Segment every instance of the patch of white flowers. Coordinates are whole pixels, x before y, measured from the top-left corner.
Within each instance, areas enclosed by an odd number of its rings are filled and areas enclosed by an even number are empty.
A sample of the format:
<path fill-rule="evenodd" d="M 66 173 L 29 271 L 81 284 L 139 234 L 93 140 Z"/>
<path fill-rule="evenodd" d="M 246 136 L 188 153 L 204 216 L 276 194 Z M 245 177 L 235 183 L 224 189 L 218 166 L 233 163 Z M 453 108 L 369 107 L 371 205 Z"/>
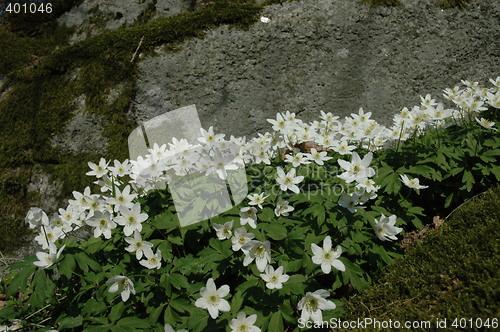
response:
<path fill-rule="evenodd" d="M 246 164 L 271 164 L 271 158 L 282 157 L 288 170 L 278 167 L 276 181 L 283 192 L 299 193 L 303 176 L 297 176 L 296 167 L 311 163 L 321 166 L 330 159 L 328 151 L 336 152 L 350 160 L 339 159 L 338 163 L 344 172 L 338 177 L 354 185 L 355 191 L 341 194 L 339 204 L 354 214 L 366 201 L 376 198 L 378 188 L 371 178 L 376 173 L 371 166 L 372 152 L 360 156 L 353 150 L 359 147 L 372 151 L 392 147 L 430 128 L 438 128 L 475 121 L 488 130 L 497 130 L 494 123 L 480 116 L 488 105 L 498 108 L 500 104 L 500 77 L 491 80 L 492 88 L 480 88 L 477 82 L 462 81 L 466 88 L 444 89 L 444 97 L 454 103 L 456 108 L 448 109 L 428 95 L 421 97 L 421 105 L 403 109 L 393 117 L 392 126 L 386 127 L 371 119 L 371 113 L 362 109 L 341 121 L 330 113 L 321 112 L 321 120 L 305 123 L 290 112 L 278 113 L 275 119 L 269 119 L 273 130 L 250 140 L 231 136 L 229 140 L 224 140 L 225 134 L 215 134 L 213 128 L 202 130 L 197 144 L 192 144 L 184 139 L 173 139 L 171 143 L 160 145 L 154 144 L 147 155 L 136 160 L 114 161 L 113 166 L 103 158 L 96 164 L 89 162 L 89 176 L 95 176 L 101 193 L 91 193 L 89 186 L 82 193 L 74 191 L 68 206 L 49 217 L 41 209 L 31 208 L 25 219 L 29 227 L 39 232 L 35 239 L 47 252 L 37 252 L 38 261 L 33 264 L 46 269 L 58 260 L 64 248 L 57 249 L 56 242 L 84 226 L 90 227 L 94 237 L 110 239 L 113 232 L 121 231 L 125 236 L 126 250 L 135 255 L 140 264 L 149 270 L 161 268 L 162 258 L 160 249 L 153 250 L 153 244 L 141 238 L 142 224 L 148 221 L 148 216 L 136 200 L 154 189 L 164 189 L 173 176 L 181 177 L 196 172 L 215 174 L 222 180 L 227 179 L 227 172 Z M 244 255 L 243 265 L 248 266 L 254 261 L 268 289 L 280 289 L 289 279 L 281 266 L 276 269 L 272 268 L 271 241 L 254 241 L 254 234 L 248 232 L 245 226 L 257 228 L 257 208 L 262 209 L 268 195 L 264 192 L 248 195 L 248 206 L 240 210 L 239 228 L 233 221 L 214 226 L 218 240 L 231 240 L 233 252 L 242 251 Z M 223 298 L 230 293 L 227 284 L 217 289 L 214 280 L 210 278 L 200 292 L 201 297 L 196 301 L 196 306 L 207 309 L 212 318 L 217 318 L 220 312 L 230 311 L 230 304 Z M 340 245 L 333 250 L 331 237 L 325 236 L 322 248 L 312 243 L 313 262 L 320 265 L 323 273 L 330 273 L 332 268 L 345 272 L 345 266 L 339 258 L 342 252 Z M 330 294 L 322 289 L 308 294 L 297 303 L 303 319 L 322 320 L 321 310 L 333 310 L 336 304 L 326 299 Z M 383 216 L 373 222 L 375 234 L 381 241 L 394 240 L 403 229 L 396 227 L 396 216 Z M 120 292 L 123 301 L 127 301 L 130 295 L 135 293 L 133 281 L 124 276 L 116 276 L 108 280 L 111 285 L 109 292 Z M 254 324 L 257 316 L 240 313 L 230 323 L 231 330 L 261 331 Z M 286 216 L 295 209 L 281 198 L 274 208 L 275 216 Z M 419 183 L 419 179 L 402 175 L 401 180 L 406 186 L 416 189 L 428 188 Z M 309 152 L 296 148 L 305 143 L 315 143 Z M 267 23 L 268 19 L 264 17 L 260 21 Z"/>

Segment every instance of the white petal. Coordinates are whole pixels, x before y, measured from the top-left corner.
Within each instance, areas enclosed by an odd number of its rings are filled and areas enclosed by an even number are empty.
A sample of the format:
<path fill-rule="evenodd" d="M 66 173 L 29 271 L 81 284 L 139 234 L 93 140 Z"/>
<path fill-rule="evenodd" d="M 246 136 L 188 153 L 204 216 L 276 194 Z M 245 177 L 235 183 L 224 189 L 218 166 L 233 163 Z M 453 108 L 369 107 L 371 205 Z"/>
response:
<path fill-rule="evenodd" d="M 331 261 L 331 265 L 338 270 L 344 272 L 345 270 L 345 266 L 343 262 L 337 259 L 335 259 L 335 261 L 334 259 L 332 263 Z"/>

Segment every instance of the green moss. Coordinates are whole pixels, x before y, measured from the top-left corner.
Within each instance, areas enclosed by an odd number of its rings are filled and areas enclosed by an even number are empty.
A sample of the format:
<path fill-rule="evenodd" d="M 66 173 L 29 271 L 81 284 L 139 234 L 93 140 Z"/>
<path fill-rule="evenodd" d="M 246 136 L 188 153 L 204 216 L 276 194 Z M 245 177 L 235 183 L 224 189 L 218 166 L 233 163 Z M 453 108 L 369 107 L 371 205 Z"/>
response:
<path fill-rule="evenodd" d="M 343 320 L 349 320 L 368 317 L 384 320 L 433 320 L 447 318 L 449 321 L 461 317 L 488 318 L 498 317 L 498 301 L 500 281 L 498 274 L 499 266 L 500 244 L 498 240 L 500 233 L 499 223 L 500 219 L 500 187 L 496 187 L 467 203 L 457 210 L 447 222 L 437 230 L 433 230 L 424 242 L 420 243 L 409 249 L 404 257 L 393 265 L 388 267 L 374 285 L 359 295 L 347 300 L 344 304 L 347 313 Z"/>
<path fill-rule="evenodd" d="M 0 235 L 2 240 L 0 242 L 0 253 L 9 253 L 17 247 L 19 247 L 19 242 L 25 240 L 24 237 L 31 233 L 25 224 L 20 222 L 18 217 L 26 214 L 26 207 L 32 201 L 38 199 L 36 194 L 27 192 L 26 184 L 29 180 L 31 176 L 31 169 L 28 167 L 15 168 L 17 169 L 0 170 L 0 194 L 2 198 L 2 204 L 0 204 Z"/>
<path fill-rule="evenodd" d="M 21 11 L 20 13 L 6 13 L 4 20 L 9 27 L 9 30 L 23 36 L 32 36 L 30 37 L 39 36 L 43 37 L 57 26 L 55 20 L 73 7 L 81 4 L 84 0 L 62 0 L 58 1 L 51 1 L 52 9 L 51 13 L 37 11 L 36 13 L 25 13 Z M 30 2 L 25 0 L 20 2 Z"/>
<path fill-rule="evenodd" d="M 50 175 L 52 179 L 63 183 L 62 197 L 68 197 L 73 190 L 83 190 L 85 186 L 91 184 L 91 179 L 85 176 L 88 161 L 98 162 L 100 157 L 125 160 L 128 156 L 127 139 L 136 124 L 126 116 L 134 96 L 134 83 L 137 75 L 136 62 L 130 61 L 142 37 L 141 52 L 151 52 L 156 47 L 162 45 L 177 45 L 188 38 L 203 36 L 205 30 L 224 24 L 245 28 L 257 20 L 262 7 L 243 1 L 228 1 L 224 0 L 200 10 L 149 22 L 143 25 L 110 31 L 70 46 L 60 47 L 51 53 L 56 44 L 46 40 L 38 40 L 12 31 L 0 30 L 8 38 L 6 52 L 0 52 L 6 61 L 0 65 L 0 75 L 8 73 L 6 86 L 11 88 L 0 104 L 0 179 L 6 183 L 0 187 L 0 197 L 10 197 L 0 203 L 0 211 L 5 218 L 1 220 L 0 237 L 4 245 L 0 244 L 0 251 L 5 252 L 10 250 L 15 242 L 19 245 L 19 236 L 13 236 L 12 230 L 24 227 L 21 222 L 30 206 L 37 206 L 39 197 L 28 194 L 25 190 L 31 176 L 20 177 L 14 184 L 19 190 L 12 194 L 13 178 L 6 176 L 14 169 L 22 168 L 28 174 L 34 169 L 41 169 Z M 104 137 L 109 141 L 105 155 L 79 153 L 75 154 L 64 153 L 50 145 L 51 137 L 62 132 L 65 126 L 73 117 L 75 111 L 74 100 L 81 95 L 85 96 L 85 112 L 98 115 L 102 120 Z M 111 89 L 118 87 L 119 92 L 115 100 L 109 102 L 108 97 Z M 37 62 L 31 61 L 31 54 L 43 54 Z M 40 24 L 35 33 L 45 33 Z M 22 55 L 18 59 L 8 60 L 18 53 Z M 16 47 L 8 41 L 21 41 Z M 3 242 L 7 238 L 14 239 L 12 243 Z M 76 71 L 78 77 L 70 79 Z"/>

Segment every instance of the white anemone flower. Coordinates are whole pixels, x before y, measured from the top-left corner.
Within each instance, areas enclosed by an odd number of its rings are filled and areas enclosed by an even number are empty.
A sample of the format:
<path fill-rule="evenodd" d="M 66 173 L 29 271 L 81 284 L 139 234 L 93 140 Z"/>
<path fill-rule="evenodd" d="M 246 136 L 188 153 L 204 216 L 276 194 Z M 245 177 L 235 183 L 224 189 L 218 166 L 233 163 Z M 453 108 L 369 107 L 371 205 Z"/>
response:
<path fill-rule="evenodd" d="M 210 126 L 208 130 L 208 131 L 202 128 L 200 129 L 202 136 L 198 138 L 198 141 L 203 144 L 210 146 L 216 142 L 220 141 L 224 138 L 225 134 L 215 134 L 214 131 L 213 126 Z"/>
<path fill-rule="evenodd" d="M 252 205 L 256 205 L 261 209 L 263 208 L 262 205 L 263 204 L 265 200 L 269 195 L 265 196 L 264 197 L 264 193 L 259 193 L 261 194 L 255 194 L 249 195 L 246 197 L 250 200 L 248 204 L 254 206 Z"/>
<path fill-rule="evenodd" d="M 397 240 L 396 235 L 400 233 L 403 229 L 395 226 L 397 215 L 393 215 L 387 218 L 383 213 L 378 221 L 375 218 L 375 223 L 374 228 L 376 236 L 382 241 L 386 241 Z"/>
<path fill-rule="evenodd" d="M 200 292 L 201 298 L 197 299 L 195 303 L 195 306 L 203 309 L 207 309 L 210 315 L 214 320 L 219 316 L 219 311 L 226 312 L 230 311 L 230 306 L 228 302 L 223 298 L 229 294 L 230 289 L 228 285 L 224 285 L 217 289 L 215 284 L 213 278 L 209 278 L 207 282 L 206 287 L 201 287 Z"/>
<path fill-rule="evenodd" d="M 231 332 L 261 332 L 260 328 L 254 325 L 257 319 L 257 315 L 255 314 L 251 315 L 247 317 L 245 313 L 242 312 L 238 313 L 237 318 L 233 318 L 230 323 L 229 326 L 231 328 Z"/>
<path fill-rule="evenodd" d="M 245 257 L 243 263 L 244 266 L 247 266 L 255 259 L 257 267 L 260 272 L 264 272 L 266 266 L 270 263 L 271 259 L 270 242 L 266 241 L 263 242 L 255 240 L 252 240 L 242 246 L 242 251 L 245 253 Z"/>
<path fill-rule="evenodd" d="M 25 218 L 25 221 L 28 225 L 30 229 L 34 229 L 39 227 L 43 225 L 44 226 L 49 226 L 49 219 L 45 212 L 41 209 L 36 207 L 32 207 L 28 212 Z"/>
<path fill-rule="evenodd" d="M 159 269 L 161 266 L 161 258 L 162 258 L 160 249 L 157 249 L 157 251 L 155 255 L 150 247 L 145 247 L 143 250 L 146 259 L 141 260 L 139 263 L 143 266 L 149 269 Z"/>
<path fill-rule="evenodd" d="M 332 250 L 332 242 L 330 236 L 326 236 L 323 242 L 323 248 L 322 248 L 315 244 L 311 244 L 311 248 L 314 254 L 312 261 L 316 264 L 321 264 L 322 271 L 326 274 L 330 273 L 332 267 L 340 271 L 345 271 L 345 266 L 343 262 L 338 259 L 342 253 L 342 248 L 339 246 L 337 246 L 335 251 Z"/>
<path fill-rule="evenodd" d="M 297 153 L 292 154 L 294 155 L 288 154 L 286 154 L 285 158 L 285 162 L 291 162 L 293 167 L 298 167 L 301 165 L 311 164 L 310 163 L 310 162 L 306 154 L 299 152 Z"/>
<path fill-rule="evenodd" d="M 91 169 L 91 171 L 87 172 L 86 175 L 91 176 L 95 176 L 96 178 L 100 178 L 107 174 L 108 170 L 107 168 L 109 163 L 103 158 L 101 158 L 99 163 L 97 166 L 95 163 L 89 162 L 88 161 L 88 165 Z"/>
<path fill-rule="evenodd" d="M 338 161 L 339 165 L 346 171 L 338 176 L 349 184 L 354 181 L 359 182 L 363 182 L 364 179 L 371 177 L 375 174 L 375 170 L 369 166 L 372 160 L 373 155 L 371 152 L 367 153 L 362 160 L 357 153 L 353 151 L 351 163 L 347 161 L 340 159 Z"/>
<path fill-rule="evenodd" d="M 285 191 L 290 190 L 295 193 L 298 194 L 300 191 L 297 185 L 299 183 L 304 179 L 304 176 L 295 176 L 296 172 L 295 168 L 292 168 L 286 175 L 284 172 L 282 168 L 278 166 L 277 171 L 277 176 L 276 181 L 280 186 L 280 190 Z"/>
<path fill-rule="evenodd" d="M 97 238 L 104 234 L 105 239 L 110 239 L 112 230 L 116 228 L 117 226 L 115 222 L 111 220 L 111 213 L 107 212 L 96 211 L 91 219 L 88 220 L 87 223 L 90 226 L 94 227 L 94 237 Z"/>
<path fill-rule="evenodd" d="M 233 251 L 237 251 L 241 249 L 243 245 L 244 245 L 254 238 L 254 234 L 252 233 L 248 233 L 245 228 L 246 227 L 241 227 L 237 229 L 236 229 L 234 233 L 234 235 L 231 240 L 232 242 L 232 249 Z"/>
<path fill-rule="evenodd" d="M 357 204 L 362 204 L 363 202 L 361 198 L 361 194 L 357 192 L 355 192 L 349 195 L 343 192 L 338 202 L 339 205 L 347 209 L 352 213 L 355 213 L 357 210 L 366 208 L 365 207 Z"/>
<path fill-rule="evenodd" d="M 475 120 L 483 127 L 487 129 L 492 129 L 496 130 L 496 128 L 494 128 L 495 122 L 493 122 L 483 118 L 479 119 L 476 116 Z"/>
<path fill-rule="evenodd" d="M 256 216 L 257 209 L 253 207 L 245 207 L 240 210 L 240 224 L 242 225 L 249 224 L 249 226 L 255 229 L 256 228 L 257 214 Z"/>
<path fill-rule="evenodd" d="M 283 287 L 283 283 L 284 283 L 290 279 L 289 275 L 283 273 L 283 266 L 279 266 L 275 271 L 274 269 L 271 265 L 267 265 L 264 274 L 260 274 L 261 278 L 266 282 L 266 287 L 269 289 L 280 289 Z"/>
<path fill-rule="evenodd" d="M 54 243 L 50 243 L 49 247 L 49 251 L 48 253 L 44 252 L 37 252 L 36 255 L 39 260 L 40 261 L 35 261 L 33 264 L 39 267 L 46 268 L 50 266 L 55 263 L 60 256 L 62 252 L 65 247 L 65 245 L 64 245 L 58 250 Z"/>
<path fill-rule="evenodd" d="M 290 212 L 294 210 L 294 207 L 289 205 L 287 201 L 280 200 L 277 204 L 275 209 L 275 213 L 276 217 L 283 216 L 288 216 Z"/>
<path fill-rule="evenodd" d="M 121 162 L 118 160 L 114 160 L 114 166 L 109 167 L 109 169 L 114 176 L 117 177 L 121 177 L 125 176 L 130 173 L 131 166 L 127 158 L 125 161 Z"/>
<path fill-rule="evenodd" d="M 135 295 L 136 293 L 132 281 L 127 277 L 119 275 L 118 275 L 109 279 L 106 283 L 107 284 L 112 283 L 111 287 L 109 288 L 109 292 L 111 293 L 115 293 L 119 291 L 123 302 L 126 302 L 129 298 L 131 293 Z"/>
<path fill-rule="evenodd" d="M 145 213 L 141 213 L 141 207 L 140 203 L 135 203 L 131 209 L 124 206 L 120 206 L 120 215 L 113 220 L 118 224 L 124 227 L 123 231 L 126 236 L 130 236 L 136 230 L 140 232 L 142 229 L 142 223 L 148 219 L 148 215 Z"/>
<path fill-rule="evenodd" d="M 124 249 L 130 252 L 135 252 L 137 260 L 141 259 L 143 255 L 143 253 L 146 249 L 147 248 L 151 249 L 153 245 L 152 243 L 143 240 L 139 231 L 135 230 L 137 231 L 134 231 L 134 238 L 128 237 L 125 238 L 125 241 L 130 245 Z"/>
<path fill-rule="evenodd" d="M 107 203 L 114 205 L 114 211 L 117 212 L 119 211 L 120 207 L 124 206 L 125 207 L 129 209 L 130 209 L 135 205 L 131 202 L 137 197 L 137 194 L 130 194 L 131 187 L 128 184 L 121 192 L 119 188 L 115 188 L 115 196 L 107 199 Z"/>
<path fill-rule="evenodd" d="M 229 239 L 232 235 L 233 220 L 232 220 L 222 224 L 213 224 L 213 227 L 216 231 L 217 236 L 219 240 L 222 240 Z"/>
<path fill-rule="evenodd" d="M 301 317 L 302 320 L 307 322 L 310 319 L 316 322 L 322 322 L 322 310 L 332 310 L 336 308 L 336 305 L 331 301 L 325 299 L 330 295 L 328 291 L 321 289 L 312 293 L 307 291 L 305 298 L 304 296 L 298 303 L 298 309 L 302 310 Z"/>
<path fill-rule="evenodd" d="M 42 228 L 37 236 L 34 238 L 36 242 L 42 246 L 42 249 L 49 249 L 51 243 L 53 243 L 60 238 L 64 237 L 64 233 L 63 233 L 61 228 L 48 226 L 49 227 L 42 226 Z"/>
<path fill-rule="evenodd" d="M 317 164 L 322 166 L 323 164 L 324 166 L 324 161 L 328 161 L 328 160 L 332 159 L 332 157 L 328 157 L 326 151 L 318 152 L 315 148 L 311 148 L 310 153 L 308 156 L 309 160 L 313 161 Z"/>
<path fill-rule="evenodd" d="M 407 175 L 401 174 L 400 177 L 404 185 L 410 188 L 415 189 L 423 189 L 428 188 L 428 186 L 420 185 L 419 180 L 418 178 L 409 179 L 409 178 Z"/>

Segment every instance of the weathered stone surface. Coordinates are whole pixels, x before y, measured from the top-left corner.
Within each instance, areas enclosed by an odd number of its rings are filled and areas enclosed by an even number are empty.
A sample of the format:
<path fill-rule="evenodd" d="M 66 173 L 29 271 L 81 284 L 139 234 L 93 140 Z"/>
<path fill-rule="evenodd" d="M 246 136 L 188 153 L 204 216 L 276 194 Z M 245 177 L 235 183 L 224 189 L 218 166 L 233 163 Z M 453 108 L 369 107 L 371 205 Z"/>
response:
<path fill-rule="evenodd" d="M 420 102 L 418 96 L 430 93 L 436 97 L 441 97 L 443 89 L 458 84 L 461 79 L 476 80 L 486 83 L 488 78 L 497 77 L 499 58 L 498 18 L 500 4 L 496 1 L 477 1 L 467 10 L 435 8 L 435 1 L 406 0 L 404 6 L 397 8 L 371 7 L 357 1 L 347 0 L 305 0 L 266 7 L 262 14 L 272 20 L 267 24 L 259 22 L 246 31 L 224 27 L 209 31 L 204 39 L 189 40 L 177 53 L 161 53 L 140 63 L 140 77 L 137 87 L 135 110 L 139 119 L 144 121 L 167 111 L 191 104 L 196 104 L 203 127 L 212 125 L 219 131 L 229 134 L 250 136 L 271 127 L 265 120 L 278 112 L 287 110 L 298 113 L 302 119 L 316 119 L 320 110 L 330 111 L 340 115 L 347 115 L 361 107 L 373 113 L 372 117 L 386 124 L 395 112 L 406 106 L 410 107 Z"/>
<path fill-rule="evenodd" d="M 59 23 L 69 26 L 75 26 L 77 30 L 72 38 L 72 42 L 77 42 L 101 32 L 107 29 L 115 29 L 130 25 L 143 15 L 150 15 L 155 17 L 175 15 L 188 10 L 192 7 L 191 0 L 86 0 L 80 5 L 73 8 L 58 19 Z"/>
<path fill-rule="evenodd" d="M 95 153 L 105 153 L 107 141 L 102 135 L 102 128 L 100 124 L 101 120 L 97 115 L 84 113 L 85 105 L 85 100 L 83 95 L 75 100 L 75 102 L 77 109 L 73 118 L 65 127 L 64 132 L 61 134 L 53 137 L 51 141 L 52 146 L 61 148 L 62 151 L 76 153 L 84 152 Z"/>

